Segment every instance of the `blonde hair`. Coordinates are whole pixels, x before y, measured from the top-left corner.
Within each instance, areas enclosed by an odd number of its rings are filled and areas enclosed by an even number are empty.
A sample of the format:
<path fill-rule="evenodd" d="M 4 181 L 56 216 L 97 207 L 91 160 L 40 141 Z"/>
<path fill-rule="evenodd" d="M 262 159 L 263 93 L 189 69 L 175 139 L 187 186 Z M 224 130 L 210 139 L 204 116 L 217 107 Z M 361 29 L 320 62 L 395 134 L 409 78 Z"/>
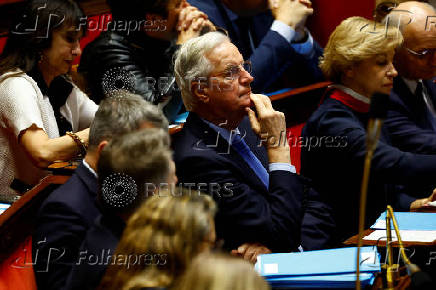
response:
<path fill-rule="evenodd" d="M 128 221 L 122 237 L 99 287 L 99 289 L 133 289 L 145 287 L 169 287 L 178 276 L 182 274 L 190 262 L 201 250 L 204 242 L 208 240 L 213 227 L 212 223 L 216 209 L 215 201 L 209 196 L 185 190 L 173 192 L 167 190 L 148 198 L 144 204 L 132 215 Z M 117 262 L 118 257 L 129 257 L 129 262 L 134 260 L 134 263 L 121 263 Z"/>
<path fill-rule="evenodd" d="M 181 278 L 173 289 L 174 290 L 220 290 L 224 289 L 243 290 L 268 290 L 270 288 L 263 278 L 256 273 L 252 265 L 240 258 L 237 258 L 222 254 L 219 255 L 203 254 L 196 258 L 186 272 Z"/>
<path fill-rule="evenodd" d="M 386 28 L 384 25 L 361 17 L 351 17 L 341 22 L 330 36 L 329 40 L 324 50 L 324 54 L 320 59 L 320 67 L 326 78 L 334 82 L 340 82 L 342 74 L 346 69 L 364 60 L 368 59 L 377 55 L 387 53 L 393 50 L 403 42 L 403 38 L 401 33 L 397 28 L 393 27 Z"/>

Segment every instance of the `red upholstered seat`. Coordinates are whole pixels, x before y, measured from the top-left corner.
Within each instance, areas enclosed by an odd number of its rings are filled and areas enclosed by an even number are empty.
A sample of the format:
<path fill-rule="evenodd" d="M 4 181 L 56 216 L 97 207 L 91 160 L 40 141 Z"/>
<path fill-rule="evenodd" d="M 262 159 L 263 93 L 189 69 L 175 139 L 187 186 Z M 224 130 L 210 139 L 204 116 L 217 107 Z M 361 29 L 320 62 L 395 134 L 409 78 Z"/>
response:
<path fill-rule="evenodd" d="M 30 290 L 37 289 L 32 263 L 32 237 L 30 236 L 25 239 L 23 243 L 18 246 L 14 252 L 9 255 L 9 257 L 0 264 L 0 290 Z"/>
<path fill-rule="evenodd" d="M 293 126 L 289 128 L 287 128 L 287 137 L 290 147 L 291 161 L 292 163 L 295 167 L 298 174 L 300 173 L 301 163 L 301 145 L 300 138 L 302 130 L 305 124 L 306 123 L 302 123 Z"/>

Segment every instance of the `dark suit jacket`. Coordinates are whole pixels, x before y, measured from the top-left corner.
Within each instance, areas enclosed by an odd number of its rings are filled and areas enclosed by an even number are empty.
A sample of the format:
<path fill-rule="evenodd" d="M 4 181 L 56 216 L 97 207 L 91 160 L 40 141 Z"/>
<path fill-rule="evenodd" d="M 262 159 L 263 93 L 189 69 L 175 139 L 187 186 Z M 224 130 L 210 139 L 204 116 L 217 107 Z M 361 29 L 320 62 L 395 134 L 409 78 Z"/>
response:
<path fill-rule="evenodd" d="M 87 289 L 92 290 L 97 288 L 108 266 L 112 262 L 111 258 L 120 239 L 122 233 L 125 227 L 124 221 L 120 217 L 110 214 L 99 215 L 94 222 L 94 224 L 87 232 L 84 240 L 80 248 L 78 260 L 73 267 L 67 280 L 65 289 L 77 289 L 82 290 Z"/>
<path fill-rule="evenodd" d="M 260 242 L 275 252 L 287 252 L 296 249 L 300 242 L 300 229 L 303 216 L 302 204 L 305 185 L 296 174 L 285 171 L 276 171 L 270 172 L 269 191 L 263 184 L 247 163 L 242 158 L 227 142 L 195 114 L 191 112 L 182 131 L 175 136 L 173 142 L 178 180 L 184 184 L 190 183 L 201 184 L 201 189 L 213 196 L 219 208 L 216 218 L 216 225 L 217 237 L 225 239 L 225 248 L 234 249 L 246 242 Z M 248 118 L 244 118 L 238 127 L 245 141 L 266 168 L 268 163 L 265 147 L 259 145 L 259 140 L 252 130 Z"/>
<path fill-rule="evenodd" d="M 436 154 L 436 130 L 435 126 L 436 122 L 435 118 L 430 114 L 424 101 L 421 96 L 415 96 L 414 92 L 412 93 L 400 76 L 394 79 L 394 87 L 390 95 L 390 107 L 387 118 L 385 121 L 385 125 L 389 132 L 393 145 L 401 150 L 410 152 L 426 154 Z M 432 100 L 434 105 L 436 105 L 436 86 L 432 80 L 423 82 Z"/>
<path fill-rule="evenodd" d="M 301 173 L 312 179 L 315 189 L 319 192 L 325 202 L 332 206 L 337 227 L 336 236 L 341 240 L 346 239 L 357 232 L 359 199 L 364 160 L 366 150 L 365 139 L 368 116 L 355 111 L 336 100 L 327 98 L 324 102 L 310 118 L 303 130 L 302 159 Z M 370 226 L 382 211 L 386 209 L 386 204 L 393 204 L 399 209 L 408 210 L 411 202 L 415 199 L 405 194 L 404 189 L 400 184 L 408 184 L 414 186 L 422 184 L 436 184 L 436 156 L 407 153 L 389 145 L 390 141 L 387 132 L 383 131 L 372 160 L 371 176 L 368 192 L 366 228 Z"/>
<path fill-rule="evenodd" d="M 97 188 L 97 178 L 81 163 L 73 175 L 66 183 L 55 190 L 43 203 L 37 215 L 36 228 L 33 235 L 32 246 L 33 258 L 35 263 L 34 268 L 38 289 L 61 289 L 64 285 L 72 265 L 76 260 L 79 248 L 85 236 L 87 230 L 92 224 L 94 220 L 100 213 L 95 203 Z"/>
<path fill-rule="evenodd" d="M 270 87 L 286 70 L 289 66 L 290 70 L 285 73 L 287 74 L 295 72 L 291 79 L 296 79 L 299 86 L 305 85 L 322 80 L 323 76 L 318 66 L 318 59 L 322 54 L 322 48 L 314 41 L 315 54 L 311 57 L 307 58 L 295 52 L 289 43 L 281 35 L 274 31 L 269 30 L 274 20 L 270 11 L 258 14 L 250 19 L 252 27 L 253 39 L 255 48 L 254 53 L 247 49 L 248 44 L 244 42 L 241 32 L 247 32 L 238 23 L 238 18 L 230 17 L 226 17 L 229 13 L 234 14 L 218 0 L 188 0 L 189 3 L 207 14 L 209 18 L 214 24 L 227 30 L 232 41 L 238 48 L 243 56 L 246 60 L 250 59 L 252 63 L 254 80 L 251 85 L 254 91 L 271 91 Z"/>

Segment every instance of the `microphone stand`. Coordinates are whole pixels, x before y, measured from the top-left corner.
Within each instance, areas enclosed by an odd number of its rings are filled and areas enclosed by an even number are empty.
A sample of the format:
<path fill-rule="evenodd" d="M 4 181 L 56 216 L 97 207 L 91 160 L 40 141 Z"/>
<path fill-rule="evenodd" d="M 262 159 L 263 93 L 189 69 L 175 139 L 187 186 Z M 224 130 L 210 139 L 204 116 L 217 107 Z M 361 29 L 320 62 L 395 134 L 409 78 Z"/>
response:
<path fill-rule="evenodd" d="M 362 241 L 365 221 L 366 209 L 367 194 L 370 174 L 371 163 L 374 152 L 378 141 L 380 136 L 383 120 L 379 119 L 374 119 L 370 118 L 368 124 L 368 128 L 367 139 L 366 143 L 367 151 L 365 157 L 363 174 L 360 197 L 359 216 L 358 241 L 357 250 L 356 273 L 356 289 L 359 290 L 361 289 L 360 280 L 360 250 L 362 246 L 363 240 Z"/>
<path fill-rule="evenodd" d="M 394 289 L 394 277 L 393 273 L 398 270 L 398 264 L 393 264 L 393 256 L 391 242 L 392 244 L 391 221 L 392 220 L 396 234 L 401 253 L 404 253 L 404 257 L 410 265 L 410 261 L 405 254 L 401 238 L 399 234 L 399 230 L 396 221 L 392 208 L 389 204 L 386 211 L 386 234 L 387 238 L 386 243 L 388 260 L 388 264 L 386 269 L 386 273 L 387 289 Z"/>
<path fill-rule="evenodd" d="M 392 249 L 391 245 L 392 241 L 390 225 L 391 220 L 397 237 L 397 238 L 400 255 L 403 262 L 411 279 L 411 289 L 433 289 L 433 284 L 430 276 L 422 271 L 416 264 L 411 263 L 410 259 L 406 256 L 404 245 L 401 238 L 399 228 L 392 208 L 389 204 L 387 207 L 386 222 L 387 239 L 388 255 L 387 278 L 387 283 L 388 289 L 394 289 L 394 282 L 393 273 L 398 270 L 398 265 L 393 264 L 392 259 Z"/>

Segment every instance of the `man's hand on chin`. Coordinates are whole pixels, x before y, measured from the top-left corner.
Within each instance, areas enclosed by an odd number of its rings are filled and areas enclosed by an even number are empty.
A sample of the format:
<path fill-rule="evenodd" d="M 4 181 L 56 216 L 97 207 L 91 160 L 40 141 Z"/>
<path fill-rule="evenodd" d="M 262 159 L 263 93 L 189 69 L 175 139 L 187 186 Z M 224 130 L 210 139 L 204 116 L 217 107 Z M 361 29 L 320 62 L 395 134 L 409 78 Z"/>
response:
<path fill-rule="evenodd" d="M 249 108 L 247 108 L 248 116 L 253 130 L 261 139 L 267 150 L 269 161 L 271 163 L 287 163 L 291 164 L 290 155 L 290 150 L 286 134 L 286 122 L 284 114 L 281 112 L 273 109 L 270 98 L 267 96 L 259 94 L 251 94 L 250 97 L 254 105 L 256 112 Z"/>

